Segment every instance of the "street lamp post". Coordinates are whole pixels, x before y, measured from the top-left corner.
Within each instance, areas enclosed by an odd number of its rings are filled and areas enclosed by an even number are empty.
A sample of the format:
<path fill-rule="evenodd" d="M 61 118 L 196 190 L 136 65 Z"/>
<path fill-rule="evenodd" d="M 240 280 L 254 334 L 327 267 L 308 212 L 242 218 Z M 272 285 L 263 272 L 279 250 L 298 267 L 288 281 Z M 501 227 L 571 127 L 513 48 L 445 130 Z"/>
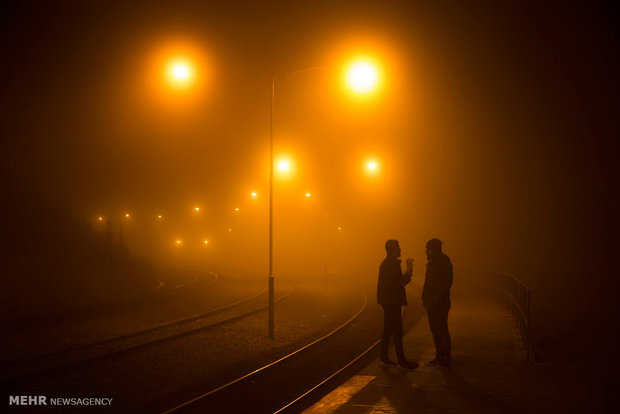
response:
<path fill-rule="evenodd" d="M 273 204 L 274 182 L 274 135 L 275 113 L 275 86 L 278 79 L 284 78 L 322 69 L 322 67 L 313 67 L 284 74 L 271 76 L 271 109 L 270 132 L 270 152 L 269 181 L 269 265 L 268 288 L 268 333 L 270 338 L 274 339 L 274 290 L 275 280 L 273 272 Z M 168 82 L 172 88 L 183 90 L 191 87 L 195 79 L 195 68 L 191 60 L 181 57 L 177 57 L 168 61 L 165 71 Z M 357 62 L 350 67 L 347 76 L 347 84 L 357 93 L 366 94 L 376 86 L 379 76 L 372 62 Z M 252 193 L 252 197 L 256 198 L 256 193 Z"/>
<path fill-rule="evenodd" d="M 270 157 L 269 180 L 269 270 L 268 289 L 269 293 L 268 300 L 268 335 L 272 340 L 274 337 L 274 289 L 275 281 L 273 273 L 273 202 L 274 180 L 274 154 L 273 150 L 274 146 L 275 100 L 275 92 L 276 80 L 280 78 L 294 76 L 322 69 L 324 67 L 313 67 L 280 75 L 271 75 L 271 112 L 270 135 Z M 361 94 L 366 94 L 373 91 L 379 81 L 379 75 L 374 63 L 365 61 L 355 63 L 349 67 L 347 74 L 347 82 L 349 87 L 355 92 Z M 325 290 L 327 287 L 327 266 L 325 263 Z M 325 219 L 327 227 L 327 215 Z"/>
<path fill-rule="evenodd" d="M 270 158 L 269 181 L 269 255 L 268 304 L 268 334 L 270 339 L 274 339 L 274 287 L 273 264 L 273 193 L 274 159 L 273 151 L 274 143 L 274 131 L 275 87 L 275 76 L 272 74 L 271 81 L 271 111 L 270 134 Z"/>
<path fill-rule="evenodd" d="M 275 113 L 275 93 L 276 79 L 293 76 L 322 69 L 322 67 L 312 67 L 309 68 L 284 74 L 271 76 L 271 111 L 270 134 L 270 156 L 269 179 L 269 260 L 268 297 L 268 335 L 272 340 L 274 337 L 274 291 L 275 279 L 273 273 L 273 203 L 274 181 L 274 135 Z"/>

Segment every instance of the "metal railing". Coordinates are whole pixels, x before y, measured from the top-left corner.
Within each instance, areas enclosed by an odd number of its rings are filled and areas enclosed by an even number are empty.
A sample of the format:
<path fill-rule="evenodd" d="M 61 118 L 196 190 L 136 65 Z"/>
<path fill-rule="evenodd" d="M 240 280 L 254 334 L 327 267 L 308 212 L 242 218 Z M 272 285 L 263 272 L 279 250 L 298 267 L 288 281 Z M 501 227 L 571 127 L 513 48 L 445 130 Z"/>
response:
<path fill-rule="evenodd" d="M 505 273 L 499 273 L 499 289 L 501 293 L 502 300 L 513 320 L 514 320 L 525 350 L 526 357 L 526 361 L 529 362 L 532 354 L 531 339 L 531 319 L 530 315 L 531 301 L 531 291 L 529 287 L 512 275 Z"/>

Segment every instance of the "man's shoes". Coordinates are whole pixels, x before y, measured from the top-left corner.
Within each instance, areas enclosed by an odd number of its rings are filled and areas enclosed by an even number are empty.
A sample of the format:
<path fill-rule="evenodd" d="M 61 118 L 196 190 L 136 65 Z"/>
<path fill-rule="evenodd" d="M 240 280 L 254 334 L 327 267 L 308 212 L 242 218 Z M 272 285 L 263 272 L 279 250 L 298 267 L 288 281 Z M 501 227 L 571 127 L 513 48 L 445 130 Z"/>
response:
<path fill-rule="evenodd" d="M 397 363 L 393 361 L 388 358 L 380 358 L 381 362 L 386 365 L 397 365 Z"/>
<path fill-rule="evenodd" d="M 404 361 L 400 361 L 399 364 L 402 368 L 407 369 L 415 369 L 419 367 L 419 364 L 415 362 L 412 362 L 405 360 Z"/>

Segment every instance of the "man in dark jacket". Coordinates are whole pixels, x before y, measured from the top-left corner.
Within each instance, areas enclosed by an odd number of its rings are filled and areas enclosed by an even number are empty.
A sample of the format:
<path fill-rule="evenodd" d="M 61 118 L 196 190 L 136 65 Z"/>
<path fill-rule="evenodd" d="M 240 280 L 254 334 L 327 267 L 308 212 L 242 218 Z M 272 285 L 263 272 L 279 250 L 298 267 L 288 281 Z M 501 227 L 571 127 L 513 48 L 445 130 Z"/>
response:
<path fill-rule="evenodd" d="M 397 259 L 401 256 L 401 250 L 397 240 L 388 240 L 385 244 L 387 255 L 380 266 L 379 272 L 377 292 L 377 302 L 384 308 L 384 327 L 380 347 L 380 360 L 386 364 L 395 365 L 397 364 L 388 358 L 388 348 L 391 335 L 392 336 L 398 360 L 401 367 L 409 369 L 415 369 L 419 364 L 408 361 L 405 356 L 402 342 L 403 332 L 401 310 L 401 306 L 407 305 L 405 287 L 410 282 L 413 269 L 413 259 L 408 259 L 405 273 L 403 274 L 401 267 L 401 260 Z"/>
<path fill-rule="evenodd" d="M 449 257 L 442 252 L 442 242 L 437 239 L 430 239 L 426 245 L 426 252 L 428 261 L 426 270 L 426 274 L 422 297 L 423 306 L 426 308 L 430 327 L 433 337 L 436 350 L 436 358 L 428 363 L 447 367 L 451 366 L 451 341 L 448 329 L 448 314 L 450 307 L 450 289 L 452 285 L 453 277 L 453 269 Z"/>

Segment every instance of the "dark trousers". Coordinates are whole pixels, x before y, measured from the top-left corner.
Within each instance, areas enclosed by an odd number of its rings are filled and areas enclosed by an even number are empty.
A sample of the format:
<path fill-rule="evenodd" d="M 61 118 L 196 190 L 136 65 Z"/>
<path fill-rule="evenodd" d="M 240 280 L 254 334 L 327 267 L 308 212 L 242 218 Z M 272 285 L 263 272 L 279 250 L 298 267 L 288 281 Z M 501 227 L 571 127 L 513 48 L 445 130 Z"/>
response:
<path fill-rule="evenodd" d="M 384 312 L 384 326 L 380 346 L 380 355 L 381 359 L 388 359 L 388 349 L 391 335 L 393 337 L 393 341 L 397 357 L 399 362 L 406 361 L 404 352 L 402 339 L 403 335 L 403 331 L 401 311 L 401 306 L 398 305 L 394 306 L 390 306 L 382 305 Z"/>
<path fill-rule="evenodd" d="M 448 313 L 450 308 L 449 307 L 441 307 L 433 309 L 427 309 L 427 313 L 430 327 L 433 337 L 436 350 L 436 359 L 445 359 L 450 360 L 451 356 L 451 341 L 448 326 Z"/>

